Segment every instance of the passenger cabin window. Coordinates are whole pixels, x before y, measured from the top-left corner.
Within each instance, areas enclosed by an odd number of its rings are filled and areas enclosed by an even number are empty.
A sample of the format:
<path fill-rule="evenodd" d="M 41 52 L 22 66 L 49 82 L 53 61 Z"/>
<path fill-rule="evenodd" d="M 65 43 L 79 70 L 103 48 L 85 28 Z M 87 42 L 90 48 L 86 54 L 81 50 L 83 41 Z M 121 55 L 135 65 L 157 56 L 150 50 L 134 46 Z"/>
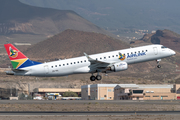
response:
<path fill-rule="evenodd" d="M 115 56 L 118 57 L 118 55 Z"/>
<path fill-rule="evenodd" d="M 114 56 L 115 55 L 111 56 L 114 57 Z"/>
<path fill-rule="evenodd" d="M 83 62 L 82 60 L 81 63 Z"/>
<path fill-rule="evenodd" d="M 106 59 L 106 57 L 103 58 Z"/>
<path fill-rule="evenodd" d="M 52 68 L 54 67 L 52 66 L 51 66 Z"/>
<path fill-rule="evenodd" d="M 76 62 L 79 63 L 79 62 L 80 61 Z"/>
<path fill-rule="evenodd" d="M 71 64 L 72 66 L 72 63 Z"/>
<path fill-rule="evenodd" d="M 65 64 L 62 65 L 65 66 Z"/>
<path fill-rule="evenodd" d="M 97 57 L 96 60 L 98 60 Z"/>
<path fill-rule="evenodd" d="M 69 65 L 68 62 L 67 65 Z"/>
<path fill-rule="evenodd" d="M 57 65 L 54 66 L 57 67 Z"/>
<path fill-rule="evenodd" d="M 148 51 L 147 49 L 146 52 Z"/>
<path fill-rule="evenodd" d="M 60 64 L 59 66 L 61 66 Z"/>
<path fill-rule="evenodd" d="M 76 62 L 73 63 L 76 64 Z"/>
<path fill-rule="evenodd" d="M 109 57 L 110 59 L 110 56 Z"/>
<path fill-rule="evenodd" d="M 144 52 L 144 50 L 141 51 Z"/>
<path fill-rule="evenodd" d="M 102 59 L 101 57 L 100 59 Z"/>
<path fill-rule="evenodd" d="M 83 61 L 86 62 L 86 60 Z"/>

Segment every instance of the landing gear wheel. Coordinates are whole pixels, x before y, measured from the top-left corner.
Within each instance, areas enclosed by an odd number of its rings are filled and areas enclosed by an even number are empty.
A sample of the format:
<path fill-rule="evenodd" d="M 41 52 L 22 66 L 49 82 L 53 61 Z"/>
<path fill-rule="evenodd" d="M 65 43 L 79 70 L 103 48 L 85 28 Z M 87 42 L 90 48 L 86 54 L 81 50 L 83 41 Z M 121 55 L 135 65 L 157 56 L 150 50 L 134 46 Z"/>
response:
<path fill-rule="evenodd" d="M 157 68 L 161 68 L 161 64 L 160 66 L 159 64 L 161 60 L 162 59 L 158 59 L 156 60 L 157 62 Z"/>
<path fill-rule="evenodd" d="M 161 68 L 161 65 L 157 65 L 158 68 Z"/>
<path fill-rule="evenodd" d="M 101 80 L 102 78 L 102 76 L 101 75 L 97 75 L 96 78 L 97 80 Z"/>
<path fill-rule="evenodd" d="M 96 79 L 96 77 L 92 75 L 90 78 L 91 81 L 95 81 Z"/>

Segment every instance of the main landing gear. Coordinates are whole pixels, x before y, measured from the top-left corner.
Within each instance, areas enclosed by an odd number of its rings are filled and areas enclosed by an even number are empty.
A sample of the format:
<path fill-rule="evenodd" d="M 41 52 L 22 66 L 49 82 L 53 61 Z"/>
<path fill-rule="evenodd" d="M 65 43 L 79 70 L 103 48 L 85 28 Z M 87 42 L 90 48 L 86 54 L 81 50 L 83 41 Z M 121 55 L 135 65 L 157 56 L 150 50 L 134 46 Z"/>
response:
<path fill-rule="evenodd" d="M 160 66 L 159 64 L 161 60 L 162 59 L 158 59 L 156 60 L 157 62 L 157 68 L 161 68 L 161 64 Z"/>
<path fill-rule="evenodd" d="M 102 79 L 102 76 L 98 74 L 96 75 L 98 76 L 94 76 L 93 73 L 91 77 L 90 78 L 91 81 L 99 80 L 98 81 Z"/>

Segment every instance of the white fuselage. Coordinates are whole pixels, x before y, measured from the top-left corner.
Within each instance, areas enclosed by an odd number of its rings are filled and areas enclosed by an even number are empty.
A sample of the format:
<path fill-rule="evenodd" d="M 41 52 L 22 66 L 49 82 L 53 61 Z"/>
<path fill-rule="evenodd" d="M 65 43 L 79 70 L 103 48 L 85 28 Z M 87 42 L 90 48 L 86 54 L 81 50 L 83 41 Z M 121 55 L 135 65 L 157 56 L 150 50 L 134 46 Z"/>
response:
<path fill-rule="evenodd" d="M 160 45 L 147 45 L 149 46 L 145 46 L 139 47 L 126 49 L 108 52 L 91 55 L 88 56 L 91 57 L 93 59 L 111 64 L 122 62 L 126 62 L 127 64 L 131 64 L 155 60 L 171 56 L 175 54 L 176 53 L 172 50 L 168 48 L 164 48 L 164 46 Z M 61 60 L 57 61 L 49 62 L 41 64 L 23 68 L 21 69 L 27 71 L 21 72 L 22 71 L 16 72 L 13 74 L 15 75 L 20 75 L 39 76 L 64 76 L 72 74 L 92 73 L 95 73 L 97 68 L 97 63 L 96 66 L 94 66 L 92 65 L 91 64 L 86 56 L 81 56 L 83 57 L 79 57 Z M 119 53 L 124 54 L 126 56 L 124 60 L 120 60 L 119 57 Z M 102 68 L 102 63 L 101 66 Z"/>

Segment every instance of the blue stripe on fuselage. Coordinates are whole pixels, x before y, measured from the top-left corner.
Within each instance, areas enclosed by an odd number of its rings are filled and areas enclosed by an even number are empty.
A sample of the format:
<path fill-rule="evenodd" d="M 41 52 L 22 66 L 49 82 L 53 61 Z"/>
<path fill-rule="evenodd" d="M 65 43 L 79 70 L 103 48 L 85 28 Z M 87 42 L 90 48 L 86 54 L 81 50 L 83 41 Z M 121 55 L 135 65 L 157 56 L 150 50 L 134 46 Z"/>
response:
<path fill-rule="evenodd" d="M 36 65 L 41 64 L 42 64 L 42 63 L 34 61 L 32 61 L 29 59 L 27 59 L 22 65 L 17 68 L 17 69 L 27 67 Z"/>

